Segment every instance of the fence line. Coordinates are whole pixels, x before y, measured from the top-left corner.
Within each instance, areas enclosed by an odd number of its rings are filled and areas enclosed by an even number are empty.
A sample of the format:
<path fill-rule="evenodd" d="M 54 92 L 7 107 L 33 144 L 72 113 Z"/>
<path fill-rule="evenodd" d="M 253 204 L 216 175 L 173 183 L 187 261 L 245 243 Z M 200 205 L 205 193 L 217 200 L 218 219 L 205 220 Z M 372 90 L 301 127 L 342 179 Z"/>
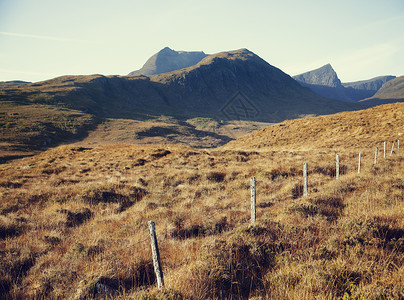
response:
<path fill-rule="evenodd" d="M 164 287 L 164 279 L 162 270 L 159 250 L 157 242 L 157 239 L 154 221 L 149 221 L 148 223 L 152 254 L 152 258 L 158 287 L 160 289 Z M 250 178 L 251 202 L 251 224 L 254 224 L 256 221 L 256 180 L 255 176 Z M 308 196 L 308 164 L 306 161 L 303 165 L 303 196 L 306 197 Z M 336 153 L 336 179 L 339 179 L 340 173 L 340 155 Z M 361 171 L 362 153 L 360 151 L 358 161 L 358 175 Z M 376 147 L 374 161 L 375 166 L 377 162 L 378 152 L 378 147 Z M 391 157 L 394 152 L 394 148 L 395 144 L 393 141 L 393 145 L 390 154 Z M 143 243 L 149 239 L 147 238 L 137 242 L 135 244 Z M 397 154 L 399 154 L 399 147 L 400 143 L 397 139 Z M 386 142 L 384 142 L 384 158 L 386 154 Z"/>

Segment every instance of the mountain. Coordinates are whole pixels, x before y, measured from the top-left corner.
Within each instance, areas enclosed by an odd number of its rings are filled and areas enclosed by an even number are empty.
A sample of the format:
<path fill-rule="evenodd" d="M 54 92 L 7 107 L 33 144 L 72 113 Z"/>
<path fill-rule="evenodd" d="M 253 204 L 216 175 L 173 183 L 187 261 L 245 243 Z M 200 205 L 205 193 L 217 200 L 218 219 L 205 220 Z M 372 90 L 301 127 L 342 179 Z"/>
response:
<path fill-rule="evenodd" d="M 143 115 L 168 115 L 186 118 L 197 117 L 211 117 L 221 120 L 249 120 L 275 122 L 307 115 L 327 114 L 359 108 L 347 103 L 326 99 L 303 87 L 289 76 L 245 48 L 236 51 L 224 52 L 206 57 L 196 65 L 167 73 L 150 76 L 104 76 L 100 75 L 78 76 L 65 76 L 42 82 L 27 84 L 16 88 L 0 89 L 0 100 L 5 99 L 23 102 L 51 104 L 79 110 L 102 117 L 129 118 L 138 118 Z"/>
<path fill-rule="evenodd" d="M 280 150 L 284 151 L 307 150 L 338 150 L 345 151 L 348 149 L 365 149 L 373 151 L 375 146 L 381 147 L 384 141 L 393 141 L 399 139 L 404 133 L 404 103 L 393 103 L 379 106 L 363 110 L 350 112 L 343 112 L 337 114 L 304 119 L 290 120 L 255 131 L 225 145 L 223 149 L 264 150 Z"/>
<path fill-rule="evenodd" d="M 381 76 L 367 80 L 346 83 L 342 83 L 338 77 L 337 74 L 330 64 L 328 64 L 320 68 L 292 77 L 302 85 L 308 87 L 318 94 L 324 97 L 349 102 L 356 102 L 373 96 L 383 84 L 396 77 L 394 76 Z"/>
<path fill-rule="evenodd" d="M 380 76 L 367 80 L 346 83 L 342 83 L 345 89 L 346 94 L 348 94 L 351 99 L 355 99 L 357 101 L 367 98 L 371 97 L 376 94 L 377 91 L 387 82 L 395 78 L 395 76 Z"/>
<path fill-rule="evenodd" d="M 138 70 L 130 72 L 128 75 L 130 76 L 139 75 L 154 75 L 168 72 L 184 68 L 189 67 L 196 64 L 208 55 L 201 51 L 198 52 L 194 51 L 190 52 L 182 51 L 176 51 L 166 47 L 148 59 L 142 68 Z"/>
<path fill-rule="evenodd" d="M 298 75 L 294 76 L 293 78 L 302 84 L 309 86 L 313 85 L 316 86 L 339 87 L 341 86 L 341 82 L 338 77 L 336 73 L 330 64 L 327 64 L 317 69 Z"/>
<path fill-rule="evenodd" d="M 328 64 L 319 68 L 293 77 L 296 80 L 303 86 L 308 87 L 313 91 L 318 94 L 322 96 L 331 99 L 335 99 L 350 102 L 355 102 L 346 95 L 345 90 L 341 82 L 336 73 L 330 64 Z"/>
<path fill-rule="evenodd" d="M 404 76 L 400 76 L 391 80 L 387 82 L 371 97 L 362 101 L 362 102 L 367 104 L 374 105 L 393 102 L 404 102 Z"/>

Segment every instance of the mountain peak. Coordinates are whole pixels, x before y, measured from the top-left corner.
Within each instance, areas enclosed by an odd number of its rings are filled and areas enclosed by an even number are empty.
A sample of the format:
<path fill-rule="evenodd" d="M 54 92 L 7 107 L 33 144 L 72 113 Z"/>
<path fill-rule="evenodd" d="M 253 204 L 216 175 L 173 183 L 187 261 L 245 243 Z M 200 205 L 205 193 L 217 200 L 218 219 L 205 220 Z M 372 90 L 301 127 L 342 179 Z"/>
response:
<path fill-rule="evenodd" d="M 161 50 L 149 58 L 146 62 L 141 69 L 128 73 L 129 76 L 138 75 L 147 75 L 147 76 L 160 74 L 184 68 L 189 67 L 196 64 L 200 61 L 207 56 L 203 51 L 176 51 L 168 47 L 166 47 Z"/>
<path fill-rule="evenodd" d="M 329 63 L 317 69 L 304 73 L 294 76 L 293 78 L 301 83 L 306 84 L 324 86 L 332 87 L 336 87 L 341 86 L 341 82 L 332 66 Z"/>

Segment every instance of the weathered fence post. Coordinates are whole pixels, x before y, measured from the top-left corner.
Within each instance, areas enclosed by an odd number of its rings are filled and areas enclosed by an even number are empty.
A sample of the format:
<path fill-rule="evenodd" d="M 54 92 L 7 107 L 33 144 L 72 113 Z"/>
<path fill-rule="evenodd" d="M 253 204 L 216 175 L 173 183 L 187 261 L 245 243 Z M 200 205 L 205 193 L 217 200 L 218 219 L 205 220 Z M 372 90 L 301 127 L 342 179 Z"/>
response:
<path fill-rule="evenodd" d="M 395 144 L 393 141 L 392 148 L 390 154 L 391 157 L 394 151 L 394 148 Z"/>
<path fill-rule="evenodd" d="M 339 179 L 340 171 L 340 163 L 339 154 L 337 154 L 336 157 L 336 179 Z"/>
<path fill-rule="evenodd" d="M 163 273 L 162 271 L 160 257 L 157 241 L 155 229 L 155 224 L 152 220 L 148 222 L 149 227 L 149 231 L 151 242 L 152 255 L 153 263 L 157 281 L 158 288 L 161 289 L 164 285 Z"/>
<path fill-rule="evenodd" d="M 377 163 L 378 149 L 378 147 L 376 147 L 375 154 L 374 165 L 378 164 Z"/>
<path fill-rule="evenodd" d="M 384 142 L 384 158 L 386 158 L 386 142 Z"/>
<path fill-rule="evenodd" d="M 255 177 L 251 177 L 250 183 L 251 191 L 251 224 L 254 224 L 256 220 L 256 182 Z"/>
<path fill-rule="evenodd" d="M 361 170 L 361 158 L 362 154 L 360 152 L 359 154 L 358 169 L 358 174 L 360 174 Z"/>
<path fill-rule="evenodd" d="M 308 193 L 308 167 L 307 163 L 304 163 L 303 170 L 303 196 L 306 197 L 307 197 Z"/>
<path fill-rule="evenodd" d="M 399 156 L 399 152 L 400 140 L 397 140 L 397 153 Z"/>

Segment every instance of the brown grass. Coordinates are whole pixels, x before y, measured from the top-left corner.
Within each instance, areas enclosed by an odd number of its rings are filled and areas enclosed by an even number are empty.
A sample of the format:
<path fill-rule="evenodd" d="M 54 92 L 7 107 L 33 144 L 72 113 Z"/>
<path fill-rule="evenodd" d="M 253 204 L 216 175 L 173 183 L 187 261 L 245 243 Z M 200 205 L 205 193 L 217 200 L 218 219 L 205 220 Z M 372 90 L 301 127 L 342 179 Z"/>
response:
<path fill-rule="evenodd" d="M 339 113 L 334 115 L 285 121 L 281 123 L 264 128 L 229 143 L 224 146 L 225 149 L 240 149 L 244 150 L 248 149 L 293 150 L 318 150 L 322 149 L 335 150 L 351 149 L 364 150 L 378 146 L 380 151 L 383 141 L 393 142 L 404 135 L 404 103 L 396 103 L 375 107 L 370 109 L 352 112 L 347 112 Z"/>
<path fill-rule="evenodd" d="M 0 166 L 0 189 L 1 197 L 0 220 L 0 289 L 5 298 L 57 298 L 86 299 L 110 297 L 120 299 L 249 299 L 402 299 L 404 291 L 404 189 L 403 156 L 395 153 L 373 165 L 373 149 L 362 148 L 362 173 L 357 175 L 357 146 L 339 151 L 342 165 L 346 166 L 339 180 L 335 180 L 335 152 L 323 150 L 278 150 L 252 151 L 235 149 L 198 150 L 182 146 L 157 146 L 111 145 L 100 147 L 64 146 Z M 147 224 L 148 219 L 155 221 L 165 280 L 165 289 L 158 292 L 155 282 Z M 249 214 L 250 198 L 249 183 L 251 175 L 257 179 L 257 222 L 252 227 Z M 305 161 L 309 167 L 309 196 L 304 197 L 296 191 L 302 183 L 302 166 Z"/>

